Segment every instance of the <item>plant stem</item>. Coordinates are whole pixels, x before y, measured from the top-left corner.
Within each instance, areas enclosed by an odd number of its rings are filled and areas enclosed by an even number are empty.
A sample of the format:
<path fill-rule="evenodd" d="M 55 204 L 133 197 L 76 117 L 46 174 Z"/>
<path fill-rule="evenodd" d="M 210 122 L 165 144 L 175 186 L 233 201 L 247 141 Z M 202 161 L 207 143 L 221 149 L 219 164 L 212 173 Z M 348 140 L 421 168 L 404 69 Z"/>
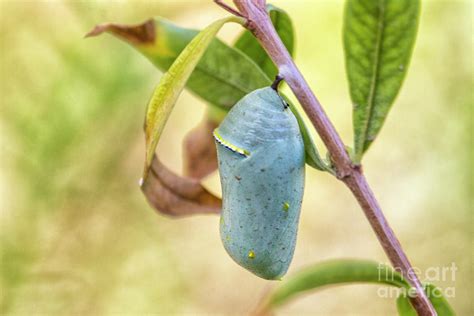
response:
<path fill-rule="evenodd" d="M 266 10 L 264 0 L 233 0 L 240 14 L 247 19 L 246 27 L 252 32 L 278 68 L 280 73 L 300 103 L 326 146 L 336 170 L 336 176 L 350 189 L 362 208 L 387 256 L 391 262 L 412 285 L 416 291 L 416 296 L 412 297 L 411 302 L 419 315 L 437 315 L 426 295 L 421 284 L 399 242 L 387 221 L 377 201 L 364 176 L 360 165 L 355 165 L 350 158 L 340 137 L 319 102 L 310 88 L 285 47 L 274 28 Z"/>

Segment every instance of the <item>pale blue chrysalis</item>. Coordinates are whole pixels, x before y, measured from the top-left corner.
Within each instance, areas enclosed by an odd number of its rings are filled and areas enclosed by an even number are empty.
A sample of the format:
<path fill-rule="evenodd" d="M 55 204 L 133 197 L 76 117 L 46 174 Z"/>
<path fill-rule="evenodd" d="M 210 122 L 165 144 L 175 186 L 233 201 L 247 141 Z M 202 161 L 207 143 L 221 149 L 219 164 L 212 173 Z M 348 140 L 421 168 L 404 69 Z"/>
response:
<path fill-rule="evenodd" d="M 300 212 L 304 188 L 304 172 L 305 158 L 303 141 L 297 121 L 290 109 L 274 89 L 267 87 L 249 93 L 234 106 L 214 133 L 216 142 L 223 199 L 223 206 L 220 224 L 220 235 L 226 251 L 238 264 L 264 279 L 279 279 L 286 273 L 292 259 L 295 247 Z"/>

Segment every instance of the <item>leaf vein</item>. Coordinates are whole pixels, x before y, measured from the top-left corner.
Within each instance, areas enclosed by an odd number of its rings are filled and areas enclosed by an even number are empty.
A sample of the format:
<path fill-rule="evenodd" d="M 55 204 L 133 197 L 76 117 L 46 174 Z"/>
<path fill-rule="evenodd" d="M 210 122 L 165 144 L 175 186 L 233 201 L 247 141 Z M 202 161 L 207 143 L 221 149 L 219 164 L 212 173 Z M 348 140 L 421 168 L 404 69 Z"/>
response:
<path fill-rule="evenodd" d="M 379 74 L 380 68 L 380 59 L 382 52 L 382 45 L 385 27 L 384 15 L 385 13 L 385 0 L 380 0 L 379 4 L 379 20 L 377 32 L 376 48 L 374 56 L 374 64 L 372 77 L 371 82 L 371 87 L 369 95 L 367 102 L 367 118 L 365 123 L 363 127 L 363 140 L 362 147 L 358 146 L 357 151 L 361 155 L 364 150 L 366 146 L 364 141 L 370 141 L 368 138 L 368 132 L 371 126 L 375 101 L 375 95 L 377 88 L 377 79 Z"/>

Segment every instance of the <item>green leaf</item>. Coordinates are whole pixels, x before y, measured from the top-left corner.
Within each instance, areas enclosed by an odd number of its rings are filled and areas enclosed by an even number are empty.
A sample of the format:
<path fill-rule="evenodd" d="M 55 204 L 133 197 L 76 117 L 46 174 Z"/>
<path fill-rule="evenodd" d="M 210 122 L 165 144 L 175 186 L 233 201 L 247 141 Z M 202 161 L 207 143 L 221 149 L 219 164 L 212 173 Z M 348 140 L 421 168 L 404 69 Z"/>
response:
<path fill-rule="evenodd" d="M 282 96 L 290 106 L 290 108 L 297 120 L 299 125 L 303 140 L 305 149 L 305 160 L 308 165 L 318 170 L 326 171 L 332 174 L 335 174 L 333 169 L 323 160 L 318 151 L 309 130 L 304 121 L 303 118 L 299 112 L 289 99 L 283 95 Z"/>
<path fill-rule="evenodd" d="M 329 285 L 349 283 L 378 283 L 391 285 L 399 287 L 409 288 L 409 285 L 398 272 L 394 271 L 391 267 L 373 261 L 348 259 L 346 260 L 333 260 L 316 264 L 300 271 L 285 280 L 271 292 L 265 301 L 263 309 L 267 310 L 275 307 L 281 305 L 297 295 L 307 291 L 314 290 Z"/>
<path fill-rule="evenodd" d="M 291 276 L 285 280 L 265 297 L 258 311 L 262 314 L 283 304 L 286 303 L 296 296 L 303 293 L 332 285 L 356 283 L 369 283 L 384 284 L 401 288 L 402 294 L 410 293 L 411 285 L 396 271 L 390 267 L 373 261 L 365 260 L 345 259 L 347 260 L 333 260 L 319 263 L 304 269 Z M 446 300 L 442 295 L 442 291 L 434 285 L 425 284 L 425 292 L 440 316 L 449 316 L 456 315 Z M 400 295 L 397 301 L 397 308 L 400 316 L 416 316 L 417 314 L 411 305 L 406 295 Z"/>
<path fill-rule="evenodd" d="M 353 108 L 354 142 L 356 160 L 360 161 L 363 154 L 375 139 L 381 128 L 392 104 L 400 89 L 408 67 L 417 32 L 420 4 L 420 0 L 346 0 L 343 34 L 345 52 L 346 68 Z"/>
<path fill-rule="evenodd" d="M 245 95 L 256 89 L 268 86 L 268 79 L 263 71 L 246 55 L 240 51 L 229 46 L 216 38 L 211 41 L 208 49 L 194 70 L 186 85 L 195 94 L 212 104 L 220 107 L 229 109 Z M 132 26 L 113 24 L 107 24 L 99 25 L 87 35 L 92 36 L 108 32 L 126 41 L 151 61 L 160 70 L 165 71 L 169 68 L 180 53 L 197 34 L 197 30 L 182 28 L 160 17 L 138 25 Z"/>
<path fill-rule="evenodd" d="M 431 284 L 425 284 L 425 291 L 428 297 L 436 311 L 439 316 L 453 316 L 456 314 L 442 294 L 442 290 Z M 396 301 L 398 313 L 401 316 L 418 316 L 415 310 L 412 306 L 407 296 L 405 295 L 400 295 Z"/>
<path fill-rule="evenodd" d="M 242 51 L 258 64 L 262 70 L 266 73 L 269 78 L 273 79 L 278 73 L 277 69 L 270 58 L 250 31 L 244 31 L 234 44 L 234 47 Z M 294 32 L 291 19 L 287 13 L 278 7 L 268 4 L 267 7 L 271 20 L 275 28 L 283 43 L 291 55 L 293 55 L 294 45 Z"/>
<path fill-rule="evenodd" d="M 237 49 L 230 47 L 218 39 L 213 39 L 211 43 L 192 73 L 185 86 L 205 100 L 223 109 L 228 110 L 245 95 L 261 87 L 269 86 L 272 81 L 252 59 Z M 134 26 L 114 24 L 104 24 L 96 26 L 87 36 L 94 36 L 108 32 L 126 41 L 150 60 L 158 69 L 165 71 L 171 66 L 180 53 L 198 33 L 198 31 L 179 27 L 164 19 L 159 17 Z M 307 127 L 293 105 L 292 109 L 299 122 L 305 145 L 307 163 L 314 168 L 321 170 L 330 170 L 320 157 Z M 222 112 L 211 106 L 208 111 L 217 119 L 222 119 Z M 276 19 L 282 25 L 288 24 L 287 19 L 280 9 Z M 258 44 L 252 35 L 253 43 Z M 285 43 L 290 43 L 290 39 L 286 39 Z M 288 28 L 278 27 L 283 30 Z M 272 9 L 274 13 L 278 9 Z"/>
<path fill-rule="evenodd" d="M 147 109 L 145 122 L 146 156 L 144 174 L 143 178 L 146 179 L 150 167 L 155 153 L 156 146 L 166 123 L 178 97 L 184 88 L 185 85 L 205 51 L 211 43 L 217 33 L 224 24 L 228 22 L 238 22 L 242 23 L 242 19 L 234 17 L 229 17 L 216 21 L 207 27 L 194 37 L 176 59 L 167 72 L 164 74 L 154 92 Z"/>

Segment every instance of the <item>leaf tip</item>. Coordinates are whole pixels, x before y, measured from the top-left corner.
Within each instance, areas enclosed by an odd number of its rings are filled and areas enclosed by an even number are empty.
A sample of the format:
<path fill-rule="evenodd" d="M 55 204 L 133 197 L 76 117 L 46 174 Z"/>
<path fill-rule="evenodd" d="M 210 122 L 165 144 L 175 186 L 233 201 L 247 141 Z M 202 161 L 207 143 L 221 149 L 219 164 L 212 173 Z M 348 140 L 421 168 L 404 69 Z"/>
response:
<path fill-rule="evenodd" d="M 105 32 L 107 32 L 134 44 L 144 44 L 153 43 L 156 37 L 155 24 L 154 19 L 149 19 L 143 23 L 136 25 L 126 25 L 110 23 L 106 23 L 97 25 L 89 32 L 85 36 L 85 38 L 98 36 Z"/>
<path fill-rule="evenodd" d="M 107 27 L 107 25 L 105 24 L 100 24 L 98 25 L 97 25 L 90 31 L 84 35 L 84 38 L 94 37 L 99 35 L 106 31 Z"/>

